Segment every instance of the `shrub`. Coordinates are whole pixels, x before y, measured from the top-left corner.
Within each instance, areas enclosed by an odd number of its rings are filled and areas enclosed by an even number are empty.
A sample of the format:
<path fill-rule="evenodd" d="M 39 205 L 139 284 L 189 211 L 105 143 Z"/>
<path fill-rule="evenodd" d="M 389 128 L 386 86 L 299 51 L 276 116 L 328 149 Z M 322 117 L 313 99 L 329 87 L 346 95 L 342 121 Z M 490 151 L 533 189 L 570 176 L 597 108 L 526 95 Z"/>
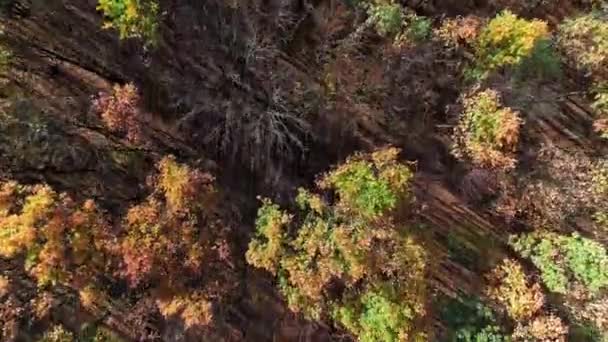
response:
<path fill-rule="evenodd" d="M 406 25 L 404 34 L 409 38 L 415 41 L 423 41 L 429 38 L 432 32 L 432 23 L 431 19 L 423 16 L 419 16 L 415 14 L 409 14 L 405 16 Z"/>
<path fill-rule="evenodd" d="M 521 80 L 534 78 L 539 79 L 550 79 L 558 77 L 561 75 L 561 61 L 559 57 L 555 52 L 552 42 L 548 40 L 540 40 L 535 44 L 534 48 L 528 58 L 523 59 L 515 71 L 517 80 Z"/>
<path fill-rule="evenodd" d="M 256 236 L 249 244 L 246 254 L 246 259 L 248 263 L 256 267 L 266 269 L 274 275 L 276 275 L 281 257 L 284 252 L 285 236 L 285 226 L 292 220 L 289 216 L 280 210 L 279 206 L 267 199 L 263 199 L 262 206 L 258 211 L 258 215 L 255 223 L 256 227 Z"/>
<path fill-rule="evenodd" d="M 522 121 L 517 113 L 507 107 L 502 108 L 497 91 L 488 89 L 464 99 L 464 111 L 456 128 L 454 136 L 456 141 L 455 155 L 462 157 L 464 155 L 470 156 L 474 164 L 484 167 L 492 167 L 509 169 L 514 167 L 516 162 L 514 155 L 519 139 L 519 132 Z"/>
<path fill-rule="evenodd" d="M 492 285 L 488 290 L 488 296 L 494 300 L 505 306 L 510 317 L 517 321 L 523 321 L 533 316 L 544 305 L 544 296 L 539 285 L 535 283 L 531 285 L 520 264 L 512 260 L 506 259 L 503 263 L 495 268 L 489 276 Z"/>
<path fill-rule="evenodd" d="M 447 46 L 454 47 L 466 46 L 474 44 L 481 31 L 483 23 L 480 17 L 473 16 L 468 16 L 464 17 L 448 18 L 443 20 L 440 27 L 434 31 L 434 35 Z"/>
<path fill-rule="evenodd" d="M 527 325 L 518 325 L 513 334 L 514 339 L 517 341 L 544 342 L 548 341 L 565 342 L 568 332 L 568 328 L 559 317 L 552 315 L 544 315 L 535 318 L 532 322 Z"/>
<path fill-rule="evenodd" d="M 509 341 L 509 337 L 503 332 L 492 310 L 477 299 L 468 297 L 453 299 L 443 305 L 441 311 L 441 319 L 446 323 L 446 327 L 448 331 L 447 341 L 456 342 L 498 342 Z"/>
<path fill-rule="evenodd" d="M 535 20 L 529 21 L 524 19 L 520 19 L 509 11 L 505 10 L 492 19 L 487 26 L 483 29 L 475 43 L 476 67 L 474 73 L 483 76 L 489 72 L 505 67 L 512 66 L 517 66 L 532 55 L 538 43 L 549 39 L 549 31 L 546 22 Z"/>
<path fill-rule="evenodd" d="M 605 74 L 608 70 L 608 22 L 604 16 L 598 13 L 593 13 L 564 20 L 559 28 L 558 41 L 559 45 L 571 64 L 584 71 L 591 73 Z"/>
<path fill-rule="evenodd" d="M 50 329 L 46 332 L 42 338 L 37 341 L 40 342 L 71 342 L 76 341 L 73 334 L 65 329 L 62 325 L 55 325 Z"/>
<path fill-rule="evenodd" d="M 559 293 L 567 293 L 573 282 L 581 283 L 590 293 L 595 293 L 608 286 L 608 256 L 604 247 L 599 243 L 576 234 L 565 236 L 552 233 L 533 233 L 511 238 L 511 246 L 524 257 L 530 259 L 541 272 L 541 278 L 549 290 Z"/>
<path fill-rule="evenodd" d="M 382 36 L 391 36 L 400 32 L 404 18 L 403 10 L 398 3 L 392 3 L 387 3 L 373 4 L 368 7 L 368 14 L 370 18 L 375 24 L 376 29 Z"/>
<path fill-rule="evenodd" d="M 248 262 L 276 274 L 281 292 L 286 298 L 290 308 L 316 320 L 331 315 L 339 323 L 362 340 L 398 341 L 417 334 L 410 321 L 424 313 L 424 281 L 426 253 L 410 236 L 398 230 L 392 219 L 393 210 L 409 202 L 412 173 L 406 166 L 397 162 L 398 150 L 390 148 L 370 154 L 358 154 L 325 175 L 318 182 L 318 187 L 335 197 L 328 203 L 323 196 L 301 189 L 295 200 L 300 211 L 292 218 L 266 199 L 258 212 L 257 232 L 247 253 Z M 331 291 L 332 284 L 344 284 L 344 290 L 339 292 Z"/>
<path fill-rule="evenodd" d="M 134 38 L 143 38 L 146 44 L 153 45 L 157 42 L 158 18 L 159 7 L 158 0 L 99 0 L 97 9 L 103 13 L 105 19 L 104 28 L 113 28 L 118 30 L 121 39 Z"/>
<path fill-rule="evenodd" d="M 133 84 L 129 83 L 123 86 L 117 85 L 114 86 L 111 94 L 101 93 L 98 97 L 93 100 L 92 107 L 100 116 L 105 125 L 114 133 L 124 135 L 126 139 L 134 143 L 141 143 L 143 140 L 143 128 L 141 120 L 143 120 L 142 114 L 139 108 L 140 98 L 136 88 Z"/>
<path fill-rule="evenodd" d="M 407 301 L 402 300 L 395 289 L 389 284 L 385 284 L 378 289 L 368 290 L 365 293 L 351 301 L 347 301 L 340 305 L 336 305 L 333 312 L 334 319 L 339 322 L 346 328 L 357 336 L 359 341 L 364 342 L 372 342 L 379 341 L 386 342 L 410 340 L 414 340 L 414 336 L 410 336 L 408 329 L 410 321 L 415 318 L 415 310 L 408 306 Z"/>
<path fill-rule="evenodd" d="M 407 166 L 398 163 L 396 159 L 399 152 L 396 148 L 390 148 L 373 153 L 369 159 L 361 158 L 361 156 L 356 156 L 334 170 L 321 180 L 319 184 L 322 189 L 334 188 L 340 198 L 337 207 L 344 210 L 371 218 L 381 215 L 395 208 L 398 202 L 406 200 L 409 194 L 409 184 L 412 179 L 413 175 Z"/>

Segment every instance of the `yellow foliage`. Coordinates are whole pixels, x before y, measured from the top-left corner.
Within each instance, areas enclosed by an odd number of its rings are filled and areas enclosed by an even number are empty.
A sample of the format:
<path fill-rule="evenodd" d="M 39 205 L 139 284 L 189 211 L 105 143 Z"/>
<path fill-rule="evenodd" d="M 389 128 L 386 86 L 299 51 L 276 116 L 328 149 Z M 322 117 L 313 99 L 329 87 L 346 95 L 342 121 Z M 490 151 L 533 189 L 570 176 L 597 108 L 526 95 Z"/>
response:
<path fill-rule="evenodd" d="M 515 261 L 509 259 L 505 259 L 502 264 L 493 270 L 489 277 L 490 280 L 493 285 L 487 290 L 488 296 L 506 307 L 507 311 L 512 318 L 517 321 L 521 321 L 532 317 L 544 304 L 544 296 L 538 283 L 529 284 L 529 280 L 525 274 L 521 265 Z"/>
<path fill-rule="evenodd" d="M 170 210 L 175 211 L 180 211 L 211 204 L 212 197 L 215 193 L 212 183 L 213 177 L 207 174 L 203 174 L 197 170 L 193 170 L 187 165 L 178 163 L 173 156 L 166 156 L 158 164 L 159 173 L 159 187 L 163 192 Z"/>
<path fill-rule="evenodd" d="M 19 214 L 5 215 L 0 216 L 0 255 L 7 257 L 12 257 L 26 249 L 30 248 L 35 242 L 37 237 L 37 229 L 39 225 L 44 224 L 44 220 L 48 218 L 52 212 L 54 203 L 57 195 L 47 186 L 39 186 L 34 188 L 33 193 L 25 198 L 25 202 Z M 2 189 L 4 189 L 15 186 L 10 184 Z"/>
<path fill-rule="evenodd" d="M 208 299 L 201 292 L 191 292 L 193 293 L 180 294 L 168 299 L 163 299 L 157 300 L 157 305 L 162 315 L 167 318 L 176 315 L 180 317 L 184 322 L 186 328 L 191 328 L 197 326 L 205 326 L 212 322 L 213 317 L 212 306 Z"/>

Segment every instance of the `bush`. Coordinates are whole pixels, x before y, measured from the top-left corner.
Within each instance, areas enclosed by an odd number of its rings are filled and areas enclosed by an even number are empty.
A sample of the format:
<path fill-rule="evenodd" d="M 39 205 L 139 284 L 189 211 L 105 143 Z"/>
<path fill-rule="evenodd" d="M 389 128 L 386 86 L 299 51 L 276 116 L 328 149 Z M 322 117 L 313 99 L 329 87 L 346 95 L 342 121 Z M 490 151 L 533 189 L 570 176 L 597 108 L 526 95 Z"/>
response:
<path fill-rule="evenodd" d="M 71 342 L 76 341 L 73 334 L 60 325 L 55 325 L 50 329 L 46 332 L 42 338 L 37 341 L 39 342 Z"/>
<path fill-rule="evenodd" d="M 404 18 L 403 10 L 398 3 L 382 3 L 380 4 L 373 4 L 368 7 L 368 14 L 370 18 L 375 24 L 376 29 L 382 36 L 391 36 L 400 32 Z"/>
<path fill-rule="evenodd" d="M 512 238 L 510 242 L 514 249 L 524 257 L 530 259 L 541 272 L 541 278 L 550 291 L 566 294 L 574 282 L 581 283 L 591 294 L 595 293 L 608 286 L 608 255 L 604 247 L 599 243 L 576 234 L 565 236 L 552 233 L 533 233 Z"/>
<path fill-rule="evenodd" d="M 494 300 L 505 306 L 510 317 L 517 321 L 523 321 L 533 316 L 544 305 L 544 296 L 539 285 L 535 283 L 531 285 L 520 264 L 512 260 L 506 259 L 503 263 L 494 269 L 489 277 L 492 285 L 488 290 L 488 296 Z"/>
<path fill-rule="evenodd" d="M 480 17 L 473 16 L 468 16 L 464 17 L 448 18 L 443 20 L 440 27 L 434 31 L 434 36 L 447 46 L 452 47 L 468 46 L 474 44 L 481 31 L 483 23 Z"/>
<path fill-rule="evenodd" d="M 564 324 L 559 317 L 552 315 L 544 315 L 535 318 L 532 322 L 527 325 L 518 325 L 514 332 L 513 336 L 516 341 L 542 342 L 549 341 L 565 341 L 568 333 L 568 326 Z"/>
<path fill-rule="evenodd" d="M 393 287 L 389 284 L 385 284 L 379 288 L 367 290 L 365 293 L 351 301 L 346 301 L 340 305 L 336 305 L 333 311 L 333 315 L 334 319 L 342 324 L 348 330 L 358 336 L 358 340 L 362 342 L 373 342 L 380 341 L 385 342 L 415 340 L 414 336 L 410 336 L 408 329 L 410 321 L 415 318 L 415 310 L 408 306 L 407 301 L 403 301 Z"/>
<path fill-rule="evenodd" d="M 280 289 L 291 309 L 316 320 L 331 316 L 361 340 L 370 341 L 378 340 L 395 341 L 417 335 L 411 323 L 414 318 L 424 314 L 424 281 L 426 253 L 411 237 L 399 231 L 392 221 L 393 210 L 409 203 L 412 172 L 404 165 L 397 162 L 398 150 L 390 148 L 370 154 L 354 156 L 318 180 L 318 187 L 334 197 L 328 202 L 323 196 L 301 189 L 295 200 L 300 211 L 292 218 L 266 199 L 258 212 L 256 237 L 250 242 L 247 258 L 249 263 L 266 269 L 277 276 Z M 331 290 L 333 284 L 344 284 L 344 290 L 337 292 Z"/>
<path fill-rule="evenodd" d="M 513 66 L 518 66 L 533 54 L 538 43 L 549 40 L 549 30 L 546 22 L 535 20 L 530 21 L 519 18 L 507 10 L 505 10 L 492 19 L 487 26 L 483 29 L 475 43 L 476 66 L 473 74 L 483 77 L 490 72 L 504 67 Z M 537 53 L 544 51 L 536 49 Z"/>
<path fill-rule="evenodd" d="M 357 156 L 351 159 L 331 172 L 318 183 L 322 189 L 335 189 L 339 197 L 339 202 L 335 205 L 342 210 L 348 211 L 352 214 L 373 218 L 389 212 L 396 207 L 399 202 L 403 203 L 409 199 L 410 191 L 409 185 L 414 176 L 408 167 L 397 162 L 399 150 L 392 148 L 374 152 L 368 159 Z"/>
<path fill-rule="evenodd" d="M 536 43 L 534 48 L 528 58 L 523 59 L 515 71 L 515 75 L 518 80 L 532 79 L 533 78 L 546 80 L 556 78 L 561 75 L 561 61 L 559 57 L 555 52 L 552 42 L 548 40 L 541 40 Z"/>
<path fill-rule="evenodd" d="M 565 20 L 559 27 L 558 42 L 559 45 L 571 64 L 583 71 L 591 73 L 604 74 L 608 73 L 608 22 L 603 14 L 596 13 L 592 13 L 586 15 Z"/>
<path fill-rule="evenodd" d="M 114 86 L 111 94 L 102 93 L 92 101 L 92 109 L 100 115 L 103 122 L 112 132 L 120 135 L 124 135 L 127 140 L 134 143 L 141 143 L 144 139 L 142 122 L 143 116 L 139 108 L 140 98 L 137 89 L 133 84 L 129 83 L 122 86 L 118 85 Z"/>
<path fill-rule="evenodd" d="M 415 14 L 409 14 L 405 16 L 406 23 L 406 27 L 404 33 L 406 36 L 414 41 L 423 41 L 429 38 L 432 32 L 432 23 L 431 19 L 423 16 L 419 16 Z"/>
<path fill-rule="evenodd" d="M 507 107 L 502 107 L 497 91 L 488 89 L 464 99 L 464 111 L 455 130 L 454 137 L 456 141 L 454 153 L 460 157 L 467 156 L 471 158 L 474 164 L 484 167 L 501 168 L 509 169 L 514 167 L 516 162 L 514 155 L 519 139 L 519 132 L 522 121 L 517 113 Z"/>
<path fill-rule="evenodd" d="M 157 42 L 158 18 L 159 7 L 158 0 L 99 0 L 97 9 L 103 13 L 105 19 L 104 28 L 113 28 L 118 30 L 121 39 L 134 38 L 142 38 L 147 45 L 153 45 Z"/>
<path fill-rule="evenodd" d="M 508 336 L 503 332 L 497 320 L 493 311 L 477 299 L 468 297 L 453 299 L 446 303 L 442 303 L 441 318 L 446 323 L 446 327 L 448 331 L 447 341 L 454 342 L 505 342 L 510 340 Z"/>
<path fill-rule="evenodd" d="M 291 219 L 288 215 L 281 211 L 278 205 L 274 204 L 269 199 L 263 199 L 262 206 L 259 210 L 255 224 L 256 228 L 256 233 L 255 237 L 249 244 L 246 254 L 246 259 L 248 263 L 256 267 L 268 270 L 274 275 L 276 275 L 279 265 L 281 257 L 284 251 L 286 241 L 285 232 L 286 225 L 290 223 Z"/>

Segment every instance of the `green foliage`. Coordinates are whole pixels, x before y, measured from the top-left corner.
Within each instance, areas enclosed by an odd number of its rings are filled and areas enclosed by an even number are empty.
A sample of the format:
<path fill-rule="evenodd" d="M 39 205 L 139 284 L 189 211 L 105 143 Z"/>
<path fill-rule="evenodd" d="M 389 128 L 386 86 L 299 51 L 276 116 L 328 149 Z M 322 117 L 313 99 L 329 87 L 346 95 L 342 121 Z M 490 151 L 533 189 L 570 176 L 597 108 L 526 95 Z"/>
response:
<path fill-rule="evenodd" d="M 267 269 L 278 277 L 279 288 L 291 309 L 314 319 L 321 319 L 330 316 L 364 341 L 392 341 L 403 340 L 403 336 L 415 333 L 410 321 L 424 312 L 424 288 L 425 252 L 414 240 L 398 230 L 391 217 L 392 211 L 409 201 L 412 172 L 404 165 L 397 162 L 398 150 L 390 148 L 370 154 L 354 156 L 319 180 L 319 188 L 337 197 L 327 203 L 322 196 L 300 189 L 295 201 L 299 209 L 293 220 L 276 205 L 265 199 L 256 219 L 257 232 L 247 252 L 247 259 L 250 264 Z M 345 285 L 345 290 L 337 293 L 329 288 L 335 282 Z M 389 275 L 390 282 L 382 282 Z"/>
<path fill-rule="evenodd" d="M 416 41 L 423 41 L 429 38 L 431 34 L 432 30 L 432 23 L 431 19 L 423 16 L 419 16 L 415 14 L 409 14 L 405 16 L 406 23 L 405 34 L 410 38 Z"/>
<path fill-rule="evenodd" d="M 522 80 L 534 78 L 539 79 L 551 79 L 559 77 L 561 74 L 561 62 L 559 57 L 556 53 L 550 40 L 544 39 L 537 42 L 528 58 L 523 59 L 519 66 L 515 70 L 517 79 L 521 81 Z"/>
<path fill-rule="evenodd" d="M 401 6 L 397 3 L 383 3 L 379 4 L 375 4 L 368 7 L 368 14 L 375 25 L 378 32 L 379 33 L 384 36 L 390 36 L 399 33 L 401 29 L 404 16 Z"/>
<path fill-rule="evenodd" d="M 571 330 L 569 335 L 570 341 L 585 342 L 608 342 L 608 333 L 601 331 L 592 324 L 578 324 L 571 327 Z"/>
<path fill-rule="evenodd" d="M 558 42 L 562 50 L 572 64 L 582 70 L 592 73 L 608 73 L 608 22 L 605 15 L 596 12 L 573 18 L 567 19 L 560 25 L 559 29 Z"/>
<path fill-rule="evenodd" d="M 475 44 L 476 65 L 472 73 L 481 77 L 494 70 L 505 67 L 512 66 L 517 66 L 536 52 L 535 61 L 543 61 L 548 58 L 545 56 L 538 56 L 538 54 L 548 51 L 542 48 L 535 49 L 538 43 L 545 41 L 549 38 L 548 26 L 545 22 L 538 20 L 529 21 L 518 17 L 507 10 L 505 10 L 492 19 L 487 26 L 480 34 Z"/>
<path fill-rule="evenodd" d="M 468 155 L 475 164 L 488 167 L 509 168 L 514 167 L 516 160 L 512 155 L 517 146 L 519 139 L 519 132 L 522 122 L 517 112 L 512 111 L 509 107 L 502 107 L 497 91 L 488 89 L 464 99 L 464 112 L 455 131 L 456 147 L 455 153 L 459 156 Z"/>
<path fill-rule="evenodd" d="M 569 236 L 564 236 L 553 233 L 533 233 L 511 238 L 511 244 L 514 249 L 524 257 L 530 259 L 541 272 L 541 278 L 549 290 L 559 293 L 566 293 L 574 281 L 584 285 L 586 289 L 592 293 L 596 293 L 603 288 L 608 287 L 608 256 L 604 247 L 599 243 L 576 234 Z"/>
<path fill-rule="evenodd" d="M 396 162 L 397 152 L 395 148 L 373 153 L 371 160 L 365 160 L 356 157 L 352 158 L 332 172 L 320 183 L 322 188 L 335 188 L 340 198 L 338 206 L 363 216 L 371 218 L 376 217 L 395 208 L 399 199 L 403 201 L 403 196 L 407 196 L 409 189 L 408 185 L 413 175 L 407 167 Z"/>
<path fill-rule="evenodd" d="M 104 28 L 113 28 L 118 30 L 121 39 L 134 38 L 143 38 L 146 44 L 153 45 L 156 43 L 158 32 L 158 15 L 159 7 L 158 0 L 99 0 L 97 9 L 103 12 L 105 19 Z"/>
<path fill-rule="evenodd" d="M 442 321 L 446 323 L 448 332 L 448 341 L 453 342 L 501 342 L 510 340 L 508 336 L 503 332 L 498 323 L 492 310 L 476 299 L 466 298 L 453 299 L 446 303 L 442 303 L 441 317 Z"/>
<path fill-rule="evenodd" d="M 267 199 L 263 199 L 256 221 L 256 237 L 250 241 L 248 250 L 246 253 L 246 259 L 248 263 L 256 267 L 265 269 L 274 274 L 277 272 L 280 260 L 283 253 L 285 241 L 285 227 L 290 221 L 290 217 L 280 210 L 279 206 Z"/>
<path fill-rule="evenodd" d="M 334 319 L 339 322 L 346 328 L 357 336 L 361 342 L 372 342 L 379 341 L 386 342 L 406 340 L 408 335 L 408 331 L 403 329 L 408 326 L 408 322 L 414 318 L 415 312 L 406 302 L 402 302 L 394 288 L 389 284 L 385 284 L 378 289 L 371 289 L 353 300 L 347 300 L 343 303 L 335 306 L 333 313 Z"/>

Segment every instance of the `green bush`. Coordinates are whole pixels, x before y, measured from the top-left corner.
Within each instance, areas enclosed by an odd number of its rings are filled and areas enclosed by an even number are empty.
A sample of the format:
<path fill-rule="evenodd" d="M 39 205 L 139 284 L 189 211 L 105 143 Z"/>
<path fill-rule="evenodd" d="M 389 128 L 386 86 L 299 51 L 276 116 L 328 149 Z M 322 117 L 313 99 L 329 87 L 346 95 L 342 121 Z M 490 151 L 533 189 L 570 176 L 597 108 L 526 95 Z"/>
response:
<path fill-rule="evenodd" d="M 522 80 L 534 78 L 539 79 L 554 79 L 562 75 L 561 65 L 561 61 L 559 57 L 556 53 L 550 40 L 544 39 L 539 41 L 538 41 L 528 58 L 523 59 L 515 71 L 517 80 Z"/>
<path fill-rule="evenodd" d="M 440 319 L 446 324 L 448 334 L 447 341 L 454 342 L 498 342 L 509 341 L 509 337 L 502 330 L 495 317 L 494 313 L 491 309 L 475 298 L 468 297 L 449 300 L 447 303 L 441 303 Z"/>
<path fill-rule="evenodd" d="M 389 149 L 373 153 L 370 161 L 358 157 L 352 158 L 329 174 L 320 183 L 321 187 L 325 189 L 333 188 L 339 195 L 339 207 L 370 218 L 378 216 L 395 208 L 398 202 L 403 199 L 409 192 L 409 184 L 413 176 L 408 167 L 396 162 L 397 149 Z"/>
<path fill-rule="evenodd" d="M 397 34 L 401 31 L 404 15 L 401 6 L 397 3 L 385 3 L 383 4 L 376 4 L 368 6 L 368 14 L 375 24 L 376 29 L 382 36 L 389 36 Z"/>
<path fill-rule="evenodd" d="M 598 12 L 565 20 L 559 27 L 558 41 L 559 45 L 571 64 L 584 71 L 592 73 L 604 73 L 608 72 L 608 21 L 606 17 Z"/>
<path fill-rule="evenodd" d="M 549 290 L 559 293 L 567 293 L 574 281 L 581 284 L 591 293 L 595 293 L 608 286 L 608 255 L 605 248 L 599 243 L 576 234 L 565 236 L 549 232 L 547 233 L 533 233 L 511 238 L 510 242 L 514 249 L 524 257 L 530 259 L 541 272 L 541 278 Z"/>
<path fill-rule="evenodd" d="M 509 11 L 505 10 L 492 19 L 480 34 L 475 43 L 476 64 L 472 74 L 482 78 L 490 72 L 504 67 L 517 66 L 536 53 L 535 60 L 542 61 L 549 58 L 544 56 L 538 56 L 539 53 L 546 53 L 547 48 L 536 48 L 537 44 L 545 42 L 549 39 L 549 30 L 546 22 L 535 20 L 529 21 L 524 19 L 520 19 Z"/>
<path fill-rule="evenodd" d="M 134 38 L 142 38 L 147 45 L 153 45 L 157 42 L 158 18 L 159 7 L 158 0 L 99 0 L 97 9 L 103 13 L 105 19 L 104 24 L 104 28 L 113 28 L 118 30 L 121 39 Z"/>
<path fill-rule="evenodd" d="M 406 26 L 405 33 L 407 36 L 415 41 L 423 41 L 427 39 L 431 36 L 432 30 L 432 23 L 431 19 L 423 16 L 419 16 L 415 14 L 408 14 L 406 17 Z"/>
<path fill-rule="evenodd" d="M 385 284 L 378 289 L 368 290 L 363 294 L 350 301 L 335 306 L 333 313 L 334 319 L 339 322 L 346 328 L 357 336 L 361 342 L 386 342 L 407 340 L 409 333 L 405 328 L 409 326 L 409 322 L 415 317 L 415 311 L 405 302 L 401 300 L 398 294 L 390 284 Z"/>

